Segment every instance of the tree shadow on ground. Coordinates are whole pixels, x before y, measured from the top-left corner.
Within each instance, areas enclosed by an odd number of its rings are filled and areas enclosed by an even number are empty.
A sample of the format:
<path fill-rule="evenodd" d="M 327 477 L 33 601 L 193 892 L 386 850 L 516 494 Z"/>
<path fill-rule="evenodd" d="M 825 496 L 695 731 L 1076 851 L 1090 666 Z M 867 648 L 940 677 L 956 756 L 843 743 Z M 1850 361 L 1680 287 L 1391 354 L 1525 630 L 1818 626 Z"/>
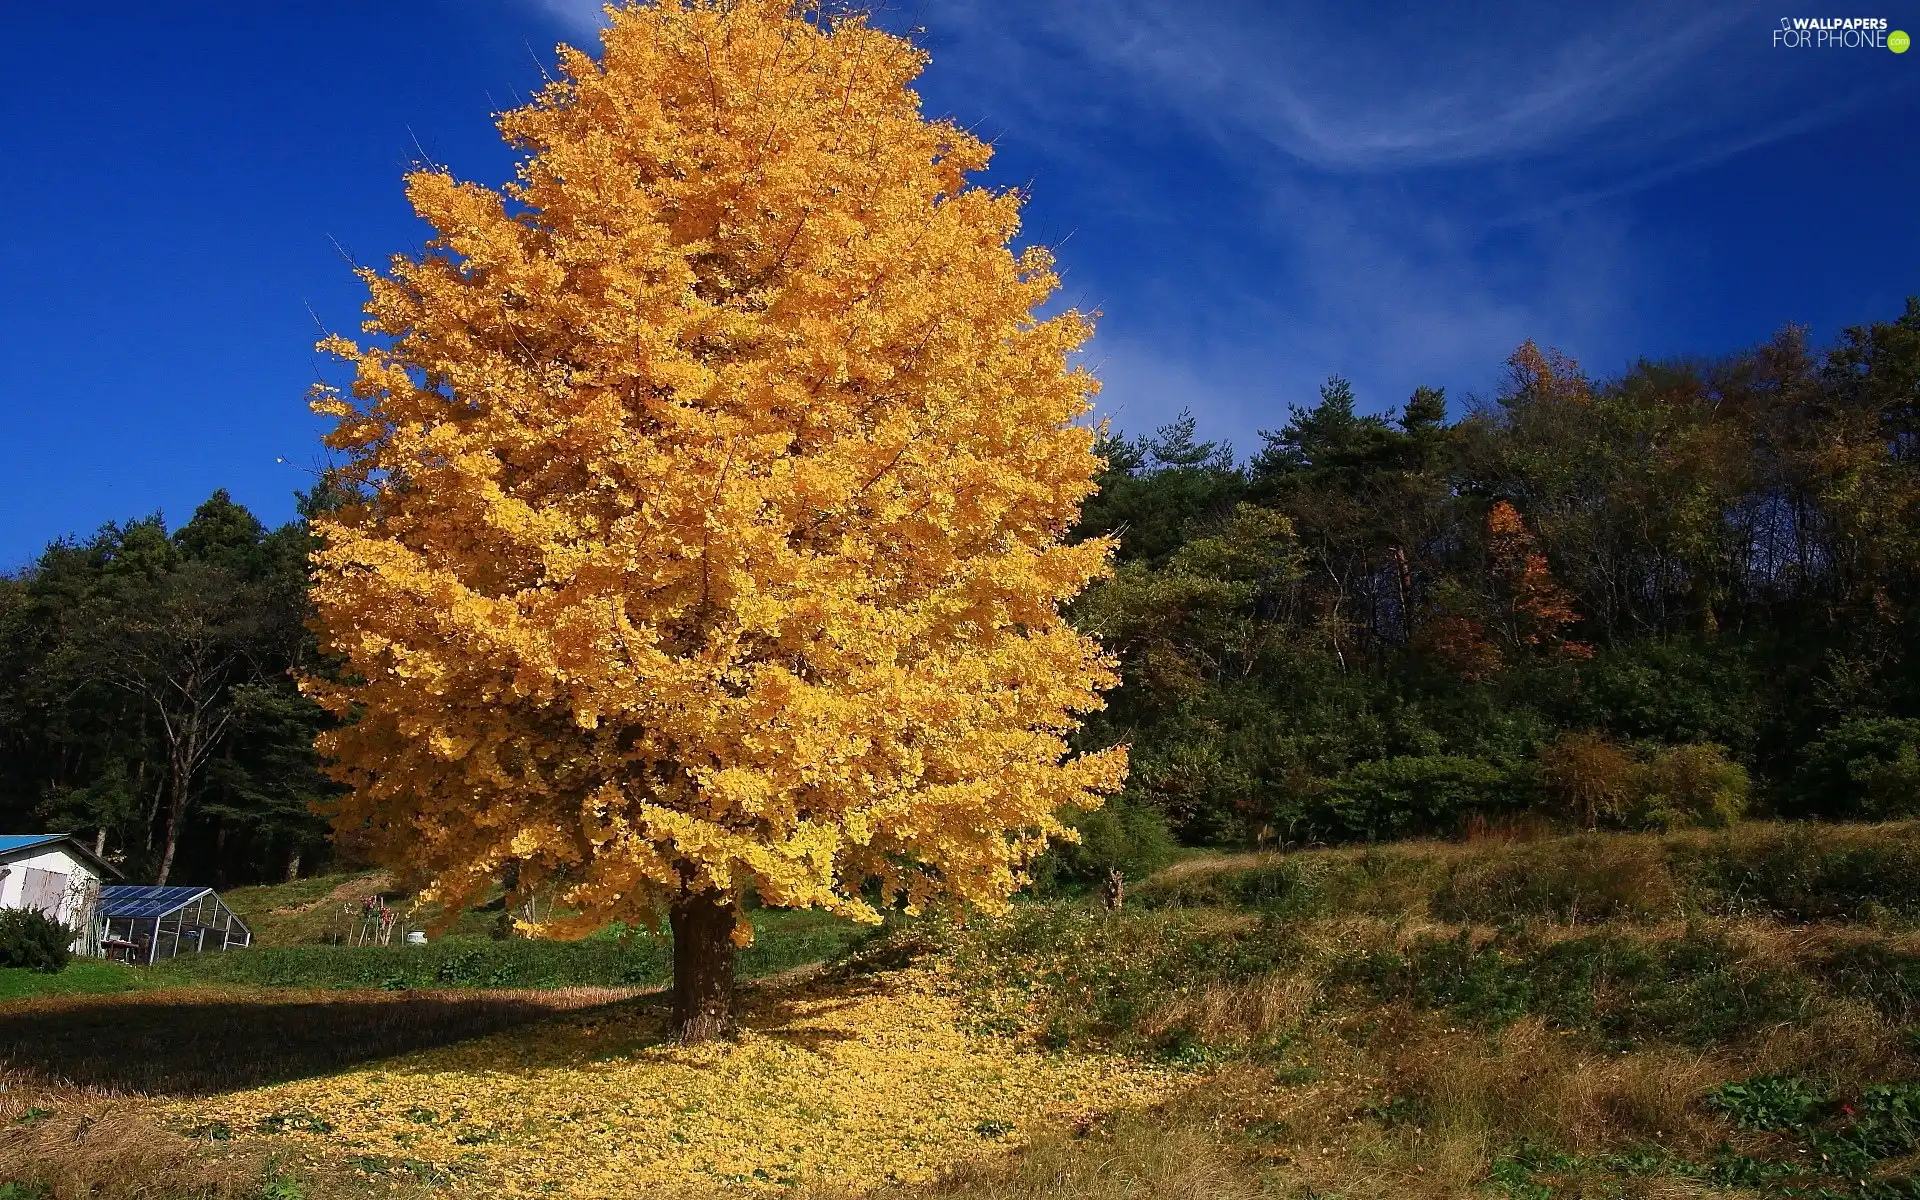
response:
<path fill-rule="evenodd" d="M 538 1038 L 515 1038 L 499 1046 L 488 1066 L 494 1071 L 535 1072 L 576 1067 L 584 1062 L 615 1059 L 649 1050 L 665 1050 L 668 1060 L 697 1070 L 719 1066 L 719 1060 L 699 1048 L 682 1048 L 671 1044 L 670 998 L 657 993 L 617 1004 L 567 1013 L 548 1022 Z M 858 963 L 852 970 L 838 963 L 829 969 L 807 968 L 764 979 L 741 981 L 736 1000 L 737 1030 L 790 1044 L 817 1054 L 838 1043 L 856 1040 L 859 1035 L 819 1023 L 825 1018 L 886 987 L 885 977 Z"/>
<path fill-rule="evenodd" d="M 812 1023 L 858 1003 L 863 998 L 885 989 L 883 979 L 875 974 L 835 970 L 810 978 L 803 987 L 784 989 L 756 989 L 741 998 L 740 1025 L 769 1040 L 784 1042 L 818 1055 L 834 1044 L 857 1040 L 857 1033 Z"/>
<path fill-rule="evenodd" d="M 449 1044 L 587 1008 L 627 1007 L 644 1003 L 612 993 L 484 994 L 342 992 L 326 996 L 173 992 L 54 999 L 0 1013 L 0 1065 L 81 1086 L 150 1094 L 205 1095 L 304 1078 L 387 1057 Z"/>
<path fill-rule="evenodd" d="M 659 1044 L 667 1037 L 667 997 L 656 992 L 608 989 L 563 989 L 546 992 L 213 991 L 161 990 L 102 996 L 52 997 L 0 1009 L 0 1066 L 76 1086 L 153 1095 L 204 1096 L 311 1077 L 394 1056 L 427 1050 L 538 1022 L 549 1022 L 538 1038 L 517 1038 L 499 1048 L 497 1069 L 535 1071 L 627 1054 Z M 885 973 L 912 961 L 914 952 L 888 948 L 819 968 L 743 983 L 739 1001 L 742 1026 L 817 1053 L 853 1036 L 812 1022 L 885 986 Z"/>

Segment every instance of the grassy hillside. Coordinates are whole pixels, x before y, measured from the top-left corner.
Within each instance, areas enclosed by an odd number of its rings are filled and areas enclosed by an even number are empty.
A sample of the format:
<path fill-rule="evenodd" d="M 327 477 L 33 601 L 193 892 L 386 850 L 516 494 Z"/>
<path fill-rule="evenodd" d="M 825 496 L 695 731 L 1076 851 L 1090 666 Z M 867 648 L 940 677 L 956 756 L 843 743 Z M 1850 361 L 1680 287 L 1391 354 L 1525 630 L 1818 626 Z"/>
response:
<path fill-rule="evenodd" d="M 226 992 L 212 1008 L 181 993 L 37 1001 L 0 1010 L 0 1040 L 67 1057 L 16 1063 L 2 1107 L 27 1123 L 0 1130 L 0 1167 L 58 1154 L 75 1195 L 354 1196 L 373 1186 L 488 1195 L 532 1179 L 552 1195 L 613 1195 L 595 1181 L 647 1177 L 661 1196 L 748 1192 L 903 1200 L 1120 1200 L 1124 1198 L 1701 1197 L 1915 1200 L 1920 1159 L 1920 827 L 1751 825 L 1716 834 L 1607 835 L 1192 858 L 1137 885 L 1119 914 L 1084 901 L 1024 902 L 999 919 L 918 921 L 825 973 L 751 988 L 744 1039 L 696 1062 L 659 1042 L 657 1001 L 579 992 Z M 423 951 L 272 946 L 228 962 L 319 957 L 506 953 L 533 943 L 453 939 Z M 220 1067 L 196 1066 L 189 1031 L 202 1014 L 245 1044 Z M 769 924 L 760 953 L 829 954 L 829 927 L 783 929 Z M 165 1159 L 144 1176 L 88 1142 L 97 1127 Z M 154 1102 L 99 1101 L 41 1087 L 48 1072 L 91 1087 L 154 1092 Z M 639 1100 L 699 1083 L 698 1106 L 654 1111 Z M 420 1094 L 402 1112 L 360 1104 L 403 1081 Z M 488 1099 L 511 1080 L 513 1122 Z"/>
<path fill-rule="evenodd" d="M 972 1019 L 992 1028 L 1025 1029 L 1058 1049 L 1110 1049 L 1208 1072 L 1208 1088 L 1080 1147 L 1065 1141 L 1000 1175 L 954 1180 L 945 1195 L 1120 1196 L 1158 1172 L 1212 1172 L 1209 1193 L 1290 1196 L 1920 1196 L 1910 1174 L 1920 1157 L 1920 837 L 1908 824 L 1868 827 L 1749 826 L 1721 835 L 1575 837 L 1512 845 L 1425 845 L 1188 861 L 1147 882 L 1124 914 L 1041 905 L 949 935 Z M 1154 1146 L 1204 1144 L 1172 1163 Z M 1039 1186 L 1032 1173 L 1043 1160 L 1054 1179 L 1082 1181 Z"/>
<path fill-rule="evenodd" d="M 419 901 L 384 870 L 331 873 L 284 883 L 241 888 L 221 894 L 231 908 L 246 921 L 258 944 L 274 946 L 336 943 L 353 940 L 362 903 L 370 899 L 384 901 L 399 914 L 401 928 L 423 929 L 441 916 L 440 906 Z M 461 912 L 440 936 L 489 937 L 500 928 L 502 903 L 497 895 L 485 906 Z"/>

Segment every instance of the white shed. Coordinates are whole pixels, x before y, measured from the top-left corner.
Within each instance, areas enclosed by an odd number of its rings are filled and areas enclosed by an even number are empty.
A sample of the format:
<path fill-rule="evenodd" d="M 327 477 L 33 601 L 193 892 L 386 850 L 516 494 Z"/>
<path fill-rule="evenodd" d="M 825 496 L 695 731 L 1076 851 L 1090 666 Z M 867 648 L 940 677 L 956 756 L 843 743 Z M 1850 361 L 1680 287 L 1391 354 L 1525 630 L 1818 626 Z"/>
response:
<path fill-rule="evenodd" d="M 0 835 L 0 908 L 36 908 L 78 932 L 72 949 L 78 954 L 99 955 L 99 923 L 94 914 L 102 883 L 121 877 L 121 872 L 98 856 L 78 838 L 64 833 Z"/>

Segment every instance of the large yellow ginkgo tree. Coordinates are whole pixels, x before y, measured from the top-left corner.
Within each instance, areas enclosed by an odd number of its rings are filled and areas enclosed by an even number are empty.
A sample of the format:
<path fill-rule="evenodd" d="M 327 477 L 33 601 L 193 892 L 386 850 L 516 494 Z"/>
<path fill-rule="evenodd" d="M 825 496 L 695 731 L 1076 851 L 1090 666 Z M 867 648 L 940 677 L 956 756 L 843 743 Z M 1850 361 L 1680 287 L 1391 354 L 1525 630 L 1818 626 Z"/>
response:
<path fill-rule="evenodd" d="M 566 938 L 621 920 L 673 932 L 676 1029 L 689 1042 L 714 1036 L 730 1020 L 734 948 L 752 937 L 741 905 L 817 906 L 861 921 L 944 894 L 973 905 L 1002 903 L 1070 807 L 1092 807 L 1124 780 L 1123 750 L 1073 754 L 1066 739 L 1115 678 L 1097 645 L 1065 624 L 1059 608 L 1106 568 L 1109 545 L 1064 541 L 1100 464 L 1083 424 L 1095 382 L 1070 359 L 1092 332 L 1082 313 L 1037 314 L 1058 283 L 1048 252 L 1015 248 L 1021 195 L 967 184 L 990 150 L 950 121 L 925 119 L 911 85 L 927 58 L 907 39 L 776 0 L 664 0 L 612 10 L 599 57 L 562 47 L 559 79 L 498 124 L 522 155 L 515 182 L 492 190 L 426 167 L 407 175 L 408 198 L 436 233 L 422 253 L 367 271 L 366 340 L 327 339 L 354 379 L 314 397 L 359 500 L 317 521 L 313 596 L 323 643 L 342 663 L 338 681 L 306 684 L 342 721 L 320 747 L 349 788 L 335 824 L 422 877 L 451 913 L 508 877 L 517 895 L 551 895 L 559 913 L 528 932 Z"/>

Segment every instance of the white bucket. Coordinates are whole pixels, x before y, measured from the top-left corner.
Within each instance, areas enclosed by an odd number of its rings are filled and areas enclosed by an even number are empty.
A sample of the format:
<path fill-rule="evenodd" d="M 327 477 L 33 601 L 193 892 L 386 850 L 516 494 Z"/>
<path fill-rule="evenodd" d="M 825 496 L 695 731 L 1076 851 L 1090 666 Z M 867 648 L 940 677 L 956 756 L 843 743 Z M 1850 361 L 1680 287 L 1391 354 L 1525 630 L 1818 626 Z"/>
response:
<path fill-rule="evenodd" d="M 405 933 L 405 944 L 412 946 L 423 946 L 427 944 L 427 934 L 423 931 L 415 930 Z"/>

